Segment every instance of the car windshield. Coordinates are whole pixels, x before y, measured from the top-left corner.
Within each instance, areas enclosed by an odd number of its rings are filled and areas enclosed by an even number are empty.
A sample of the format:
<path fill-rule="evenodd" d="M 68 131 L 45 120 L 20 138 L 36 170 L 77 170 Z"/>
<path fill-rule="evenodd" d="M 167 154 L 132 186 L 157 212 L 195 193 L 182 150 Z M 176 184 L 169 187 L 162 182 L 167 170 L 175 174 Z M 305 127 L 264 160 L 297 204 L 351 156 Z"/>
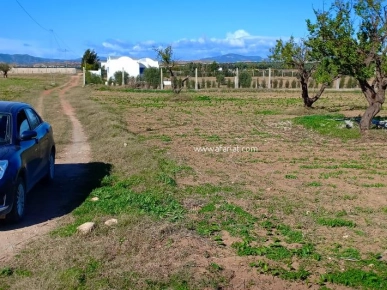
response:
<path fill-rule="evenodd" d="M 10 125 L 11 124 L 10 119 L 10 115 L 5 113 L 1 113 L 0 111 L 0 144 L 8 144 L 10 141 L 10 135 L 11 130 Z"/>

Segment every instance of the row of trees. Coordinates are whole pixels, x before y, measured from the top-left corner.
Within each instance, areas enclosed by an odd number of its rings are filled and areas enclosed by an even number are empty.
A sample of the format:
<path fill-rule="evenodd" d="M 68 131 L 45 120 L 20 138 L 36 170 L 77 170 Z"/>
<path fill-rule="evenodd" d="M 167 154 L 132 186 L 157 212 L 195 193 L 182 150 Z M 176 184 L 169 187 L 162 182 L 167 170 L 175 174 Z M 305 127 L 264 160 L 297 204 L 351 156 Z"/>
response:
<path fill-rule="evenodd" d="M 359 128 L 363 131 L 370 128 L 372 119 L 380 110 L 385 100 L 385 94 L 387 86 L 387 7 L 382 0 L 336 0 L 327 11 L 314 11 L 316 18 L 315 22 L 307 20 L 308 37 L 297 42 L 293 37 L 287 41 L 277 40 L 276 46 L 271 49 L 271 59 L 283 63 L 288 67 L 297 69 L 302 90 L 302 98 L 306 107 L 311 107 L 321 96 L 325 88 L 334 80 L 345 74 L 356 79 L 369 105 L 362 117 Z M 322 84 L 320 90 L 313 96 L 309 96 L 308 83 L 311 76 Z"/>
<path fill-rule="evenodd" d="M 297 70 L 301 89 L 301 95 L 305 106 L 310 107 L 320 98 L 326 88 L 341 76 L 349 76 L 355 79 L 362 91 L 369 105 L 361 120 L 360 127 L 362 131 L 370 128 L 372 119 L 380 110 L 385 100 L 385 95 L 387 84 L 387 7 L 382 0 L 335 0 L 327 11 L 314 11 L 316 17 L 315 21 L 307 20 L 306 22 L 309 35 L 304 39 L 297 41 L 292 37 L 287 41 L 277 40 L 276 45 L 271 50 L 270 59 L 279 64 L 279 66 Z M 175 73 L 177 67 L 173 57 L 171 45 L 164 49 L 155 49 L 162 65 L 169 73 L 171 79 L 173 92 L 178 93 L 182 90 L 178 85 Z M 320 84 L 319 90 L 311 96 L 309 92 L 309 85 L 311 77 Z M 188 64 L 187 75 L 182 81 L 182 85 L 187 81 L 196 64 Z M 209 70 L 216 72 L 216 63 L 209 65 Z M 239 81 L 243 82 L 243 77 L 241 73 Z"/>

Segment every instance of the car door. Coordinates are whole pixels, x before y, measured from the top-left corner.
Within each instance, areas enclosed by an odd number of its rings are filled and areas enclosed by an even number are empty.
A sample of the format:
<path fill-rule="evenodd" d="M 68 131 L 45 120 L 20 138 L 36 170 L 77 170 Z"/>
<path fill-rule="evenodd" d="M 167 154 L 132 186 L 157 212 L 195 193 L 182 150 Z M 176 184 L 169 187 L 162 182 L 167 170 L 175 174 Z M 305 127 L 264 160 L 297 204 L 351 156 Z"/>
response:
<path fill-rule="evenodd" d="M 46 172 L 48 161 L 48 157 L 47 153 L 48 149 L 48 131 L 43 124 L 42 120 L 38 114 L 31 108 L 26 108 L 25 110 L 31 129 L 37 133 L 36 141 L 38 146 L 37 157 L 37 161 L 35 171 L 35 176 L 36 182 L 42 178 Z"/>
<path fill-rule="evenodd" d="M 36 168 L 38 167 L 40 162 L 39 157 L 39 150 L 40 152 L 39 144 L 35 138 L 31 140 L 20 140 L 21 161 L 22 159 L 23 166 L 26 170 L 26 185 L 28 191 L 35 183 L 36 177 L 37 171 L 36 173 Z M 31 127 L 27 117 L 24 109 L 18 110 L 16 121 L 16 125 L 18 137 L 25 131 L 31 130 Z"/>

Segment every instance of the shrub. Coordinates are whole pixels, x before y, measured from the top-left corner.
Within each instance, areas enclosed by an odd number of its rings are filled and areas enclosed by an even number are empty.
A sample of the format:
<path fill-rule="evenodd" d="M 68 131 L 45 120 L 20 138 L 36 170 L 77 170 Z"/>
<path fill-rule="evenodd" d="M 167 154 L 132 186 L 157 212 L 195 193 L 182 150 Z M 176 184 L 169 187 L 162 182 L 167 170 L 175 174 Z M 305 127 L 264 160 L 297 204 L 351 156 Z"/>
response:
<path fill-rule="evenodd" d="M 345 83 L 346 79 L 345 76 L 343 76 L 340 78 L 339 87 L 340 88 L 344 88 L 345 87 Z"/>
<path fill-rule="evenodd" d="M 291 88 L 296 88 L 297 86 L 297 84 L 296 80 L 293 79 L 291 83 Z"/>
<path fill-rule="evenodd" d="M 116 82 L 114 78 L 112 77 L 110 77 L 108 81 L 108 84 L 109 86 L 113 84 L 114 85 L 116 85 Z"/>
<path fill-rule="evenodd" d="M 160 82 L 161 74 L 160 76 L 160 71 L 158 68 L 150 67 L 151 68 L 146 68 L 144 71 L 144 79 L 147 85 L 152 88 L 155 89 L 157 88 Z"/>
<path fill-rule="evenodd" d="M 252 76 L 246 71 L 244 71 L 240 74 L 239 79 L 239 83 L 242 88 L 247 88 L 251 87 Z"/>
<path fill-rule="evenodd" d="M 99 76 L 95 74 L 93 74 L 88 71 L 86 71 L 85 80 L 86 84 L 102 84 L 102 78 Z"/>
<path fill-rule="evenodd" d="M 122 72 L 120 71 L 116 71 L 114 74 L 115 83 L 118 85 L 122 85 Z M 124 84 L 128 84 L 129 79 L 129 75 L 125 70 L 124 72 Z"/>
<path fill-rule="evenodd" d="M 227 88 L 231 88 L 232 86 L 231 81 L 228 77 L 227 82 Z"/>
<path fill-rule="evenodd" d="M 224 85 L 225 83 L 225 78 L 224 74 L 219 74 L 216 76 L 216 80 L 218 84 L 218 87 L 220 87 L 220 85 Z"/>
<path fill-rule="evenodd" d="M 283 79 L 281 79 L 280 78 L 278 87 L 281 88 L 283 87 Z"/>
<path fill-rule="evenodd" d="M 347 88 L 356 88 L 357 86 L 357 80 L 355 78 L 351 77 L 350 77 L 347 82 Z"/>
<path fill-rule="evenodd" d="M 289 88 L 290 86 L 289 80 L 286 80 L 285 84 L 285 88 Z"/>
<path fill-rule="evenodd" d="M 278 81 L 276 78 L 274 81 L 273 79 L 272 86 L 273 88 L 277 88 L 278 86 Z"/>

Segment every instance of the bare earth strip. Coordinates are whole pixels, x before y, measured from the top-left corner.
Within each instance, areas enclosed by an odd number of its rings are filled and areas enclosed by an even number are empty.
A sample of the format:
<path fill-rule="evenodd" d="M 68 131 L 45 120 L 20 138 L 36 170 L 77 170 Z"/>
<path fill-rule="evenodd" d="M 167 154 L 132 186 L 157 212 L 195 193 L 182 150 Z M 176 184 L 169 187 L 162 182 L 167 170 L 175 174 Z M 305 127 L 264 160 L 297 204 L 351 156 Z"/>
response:
<path fill-rule="evenodd" d="M 59 219 L 71 211 L 76 206 L 81 194 L 79 189 L 84 182 L 87 169 L 86 165 L 90 160 L 90 148 L 79 120 L 75 117 L 74 110 L 65 97 L 66 92 L 79 84 L 79 76 L 73 76 L 70 81 L 63 86 L 52 90 L 46 91 L 41 95 L 36 109 L 41 113 L 43 110 L 44 98 L 53 92 L 59 89 L 59 97 L 64 115 L 68 116 L 71 121 L 72 127 L 72 140 L 61 152 L 60 157 L 56 161 L 56 176 L 54 181 L 50 185 L 39 184 L 29 193 L 27 203 L 26 214 L 24 219 L 20 224 L 0 226 L 0 265 L 4 263 L 16 254 L 24 245 L 32 240 L 45 234 L 55 227 L 58 223 Z"/>

